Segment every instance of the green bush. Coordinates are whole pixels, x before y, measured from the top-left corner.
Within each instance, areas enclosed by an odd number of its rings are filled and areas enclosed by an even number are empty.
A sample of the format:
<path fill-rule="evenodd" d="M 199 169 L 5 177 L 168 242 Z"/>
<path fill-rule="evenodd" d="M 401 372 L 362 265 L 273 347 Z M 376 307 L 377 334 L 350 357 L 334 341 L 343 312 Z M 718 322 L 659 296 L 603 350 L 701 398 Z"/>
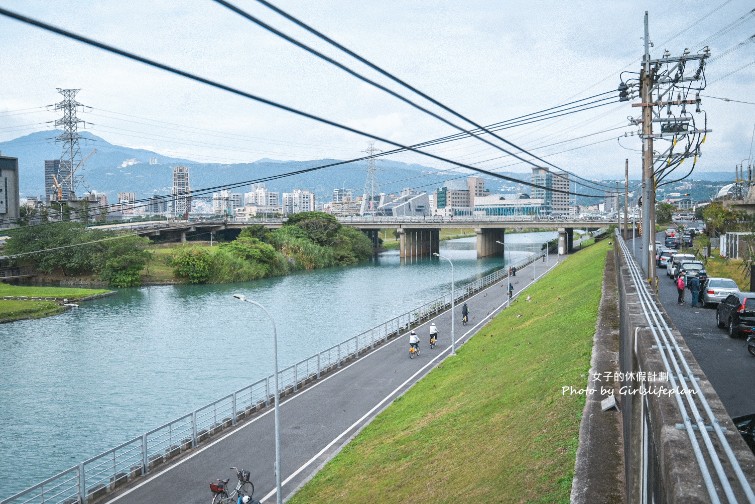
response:
<path fill-rule="evenodd" d="M 198 284 L 207 283 L 210 278 L 212 258 L 211 254 L 208 250 L 198 247 L 184 247 L 174 252 L 171 262 L 174 270 L 174 274 L 179 278 L 187 279 L 191 283 Z"/>
<path fill-rule="evenodd" d="M 221 245 L 221 249 L 233 255 L 250 263 L 259 265 L 265 273 L 264 276 L 269 276 L 285 274 L 287 270 L 285 258 L 271 245 L 263 242 L 256 238 L 248 237 L 240 235 L 237 239 L 230 243 Z"/>

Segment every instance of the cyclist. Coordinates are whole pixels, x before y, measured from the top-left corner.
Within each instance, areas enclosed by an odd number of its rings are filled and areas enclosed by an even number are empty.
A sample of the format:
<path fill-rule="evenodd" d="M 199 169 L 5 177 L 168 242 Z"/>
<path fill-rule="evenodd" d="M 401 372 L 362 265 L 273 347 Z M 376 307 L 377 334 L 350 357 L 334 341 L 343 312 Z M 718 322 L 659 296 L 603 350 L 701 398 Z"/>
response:
<path fill-rule="evenodd" d="M 437 340 L 438 331 L 436 326 L 434 322 L 432 322 L 430 328 L 429 327 L 430 344 L 433 345 Z"/>
<path fill-rule="evenodd" d="M 509 299 L 511 299 L 513 295 L 514 288 L 513 284 L 509 283 L 508 290 L 508 295 Z"/>
<path fill-rule="evenodd" d="M 410 346 L 417 350 L 419 349 L 419 338 L 414 330 L 412 330 L 410 334 L 409 340 Z"/>
<path fill-rule="evenodd" d="M 465 326 L 467 324 L 468 318 L 469 310 L 466 302 L 465 302 L 462 307 L 462 321 Z"/>

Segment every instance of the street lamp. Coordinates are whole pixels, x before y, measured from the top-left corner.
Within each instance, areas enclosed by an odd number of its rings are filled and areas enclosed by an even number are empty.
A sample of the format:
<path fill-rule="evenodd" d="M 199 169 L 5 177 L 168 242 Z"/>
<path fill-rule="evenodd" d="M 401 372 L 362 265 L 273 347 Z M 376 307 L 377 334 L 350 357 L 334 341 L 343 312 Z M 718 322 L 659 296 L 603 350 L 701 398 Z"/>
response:
<path fill-rule="evenodd" d="M 447 260 L 451 266 L 451 279 L 452 283 L 451 288 L 451 312 L 452 317 L 451 324 L 451 334 L 452 350 L 451 355 L 455 355 L 455 295 L 454 291 L 455 287 L 454 278 L 454 267 L 452 262 L 449 258 L 442 256 L 438 253 L 433 253 L 433 255 L 441 259 Z"/>
<path fill-rule="evenodd" d="M 271 321 L 273 326 L 274 358 L 274 368 L 275 378 L 274 382 L 275 388 L 274 401 L 274 419 L 275 453 L 275 469 L 276 491 L 276 503 L 282 504 L 281 476 L 280 471 L 280 431 L 279 408 L 280 397 L 279 396 L 279 390 L 277 338 L 277 332 L 274 319 L 266 309 L 260 304 L 252 300 L 247 299 L 244 295 L 234 293 L 233 297 L 241 301 L 252 304 L 262 309 Z"/>

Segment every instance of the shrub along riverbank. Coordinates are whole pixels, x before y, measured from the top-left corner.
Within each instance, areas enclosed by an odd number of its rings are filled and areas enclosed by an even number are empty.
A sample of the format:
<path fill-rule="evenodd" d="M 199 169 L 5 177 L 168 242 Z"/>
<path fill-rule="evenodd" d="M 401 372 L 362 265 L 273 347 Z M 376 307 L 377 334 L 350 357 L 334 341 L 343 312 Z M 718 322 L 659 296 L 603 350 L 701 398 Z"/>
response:
<path fill-rule="evenodd" d="M 561 265 L 521 294 L 512 306 L 497 316 L 451 358 L 446 360 L 372 421 L 366 428 L 291 499 L 289 503 L 378 502 L 569 502 L 584 396 L 562 395 L 562 386 L 586 386 L 601 290 L 605 257 L 609 246 L 606 240 L 566 259 Z"/>

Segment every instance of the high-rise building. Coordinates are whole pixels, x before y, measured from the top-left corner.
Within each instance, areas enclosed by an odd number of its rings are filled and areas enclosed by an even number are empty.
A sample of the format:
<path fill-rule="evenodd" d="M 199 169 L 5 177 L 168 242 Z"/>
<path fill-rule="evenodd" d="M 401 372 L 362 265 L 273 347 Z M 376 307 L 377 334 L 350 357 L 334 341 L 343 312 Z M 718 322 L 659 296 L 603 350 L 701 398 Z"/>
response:
<path fill-rule="evenodd" d="M 227 190 L 222 190 L 219 192 L 213 193 L 212 197 L 213 209 L 213 213 L 217 215 L 224 215 L 233 216 L 236 208 L 242 207 L 242 195 L 239 193 L 232 193 Z"/>
<path fill-rule="evenodd" d="M 0 156 L 0 227 L 7 225 L 15 225 L 20 216 L 20 202 L 18 170 L 18 159 L 10 157 Z"/>
<path fill-rule="evenodd" d="M 533 187 L 531 195 L 533 199 L 542 199 L 544 202 L 544 207 L 545 211 L 552 214 L 556 213 L 565 215 L 569 213 L 570 202 L 569 193 L 569 177 L 567 173 L 554 173 L 546 168 L 541 168 L 537 167 L 532 169 L 532 173 L 531 182 L 542 187 Z"/>
<path fill-rule="evenodd" d="M 182 166 L 176 166 L 173 170 L 173 188 L 172 192 L 173 200 L 173 216 L 178 217 L 187 216 L 191 209 L 191 194 L 189 172 L 188 167 Z"/>
<path fill-rule="evenodd" d="M 147 206 L 147 210 L 146 210 L 148 214 L 162 214 L 167 212 L 168 208 L 167 201 L 166 197 L 160 196 L 153 196 L 148 199 Z"/>
<path fill-rule="evenodd" d="M 315 210 L 315 195 L 309 191 L 296 189 L 291 193 L 283 193 L 283 214 L 285 215 Z"/>

